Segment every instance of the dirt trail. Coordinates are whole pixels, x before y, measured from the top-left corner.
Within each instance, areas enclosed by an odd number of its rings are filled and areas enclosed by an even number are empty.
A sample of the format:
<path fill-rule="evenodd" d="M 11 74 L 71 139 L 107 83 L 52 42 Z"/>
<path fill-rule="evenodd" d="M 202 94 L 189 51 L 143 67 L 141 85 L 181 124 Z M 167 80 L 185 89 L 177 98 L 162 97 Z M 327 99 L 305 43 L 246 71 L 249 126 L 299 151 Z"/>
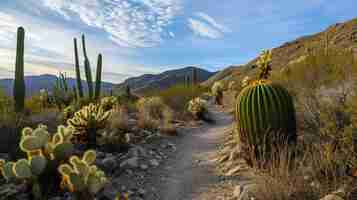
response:
<path fill-rule="evenodd" d="M 225 131 L 230 128 L 232 121 L 232 117 L 225 113 L 221 112 L 216 107 L 209 107 L 213 117 L 217 122 L 213 124 L 206 124 L 192 129 L 182 130 L 181 137 L 177 138 L 175 144 L 176 142 L 177 151 L 168 157 L 170 158 L 158 168 L 153 170 L 151 174 L 150 179 L 146 181 L 146 188 L 152 188 L 152 190 L 145 195 L 145 199 L 155 200 L 203 200 L 200 196 L 200 194 L 208 190 L 209 187 L 219 182 L 220 178 L 217 174 L 214 173 L 214 163 L 211 161 L 217 150 L 218 145 L 222 143 Z"/>

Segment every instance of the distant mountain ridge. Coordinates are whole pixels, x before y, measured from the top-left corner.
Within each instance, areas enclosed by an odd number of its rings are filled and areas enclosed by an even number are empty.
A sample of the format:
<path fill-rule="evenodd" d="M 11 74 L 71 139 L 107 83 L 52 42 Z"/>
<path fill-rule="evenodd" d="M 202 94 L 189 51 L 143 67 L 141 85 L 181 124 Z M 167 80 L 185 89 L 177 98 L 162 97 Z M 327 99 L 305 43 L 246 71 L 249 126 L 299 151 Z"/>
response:
<path fill-rule="evenodd" d="M 31 76 L 25 76 L 26 94 L 26 96 L 31 96 L 36 94 L 39 93 L 40 89 L 48 89 L 50 92 L 57 78 L 55 75 L 43 74 L 45 75 Z M 13 84 L 14 80 L 12 79 L 0 79 L 0 89 L 4 90 L 7 95 L 12 96 L 13 90 Z M 107 92 L 111 90 L 114 85 L 114 84 L 106 82 L 102 82 L 102 87 L 103 91 Z M 68 78 L 68 82 L 67 82 L 70 89 L 76 86 L 76 79 L 72 78 Z M 82 85 L 85 91 L 86 89 L 87 91 L 87 84 L 85 80 L 82 80 Z"/>
<path fill-rule="evenodd" d="M 136 77 L 128 78 L 122 83 L 116 85 L 116 89 L 123 90 L 126 86 L 130 86 L 133 91 L 137 93 L 142 93 L 146 91 L 155 90 L 161 90 L 166 89 L 170 87 L 179 83 L 185 83 L 185 77 L 188 76 L 192 81 L 192 72 L 194 68 L 197 70 L 197 74 L 198 82 L 202 82 L 205 81 L 217 72 L 210 72 L 206 70 L 196 67 L 190 66 L 178 69 L 170 70 L 157 74 L 146 74 Z"/>

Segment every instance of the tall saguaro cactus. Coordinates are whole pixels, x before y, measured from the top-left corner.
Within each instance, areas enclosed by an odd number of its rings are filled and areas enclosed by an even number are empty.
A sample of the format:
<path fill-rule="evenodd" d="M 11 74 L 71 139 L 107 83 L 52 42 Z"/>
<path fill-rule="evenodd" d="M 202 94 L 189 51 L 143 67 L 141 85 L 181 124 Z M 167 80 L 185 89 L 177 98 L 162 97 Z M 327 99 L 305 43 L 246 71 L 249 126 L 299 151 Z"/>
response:
<path fill-rule="evenodd" d="M 15 110 L 16 112 L 20 112 L 24 110 L 25 92 L 24 70 L 24 49 L 25 31 L 23 27 L 19 27 L 17 31 L 17 43 L 16 56 L 15 71 L 14 92 L 13 90 L 15 105 Z"/>
<path fill-rule="evenodd" d="M 84 63 L 86 79 L 87 79 L 88 91 L 89 99 L 92 99 L 93 97 L 93 84 L 91 71 L 90 64 L 87 54 L 85 42 L 85 37 L 86 36 L 82 35 L 82 43 L 84 58 Z"/>
<path fill-rule="evenodd" d="M 192 70 L 192 84 L 195 85 L 198 83 L 198 78 L 197 69 L 194 67 Z"/>
<path fill-rule="evenodd" d="M 95 99 L 98 99 L 100 97 L 101 83 L 102 66 L 102 56 L 100 53 L 98 56 L 96 75 L 95 92 Z"/>
<path fill-rule="evenodd" d="M 75 64 L 76 79 L 77 83 L 77 90 L 79 98 L 83 98 L 83 91 L 81 79 L 80 70 L 78 54 L 77 40 L 78 39 L 74 38 L 74 48 Z"/>

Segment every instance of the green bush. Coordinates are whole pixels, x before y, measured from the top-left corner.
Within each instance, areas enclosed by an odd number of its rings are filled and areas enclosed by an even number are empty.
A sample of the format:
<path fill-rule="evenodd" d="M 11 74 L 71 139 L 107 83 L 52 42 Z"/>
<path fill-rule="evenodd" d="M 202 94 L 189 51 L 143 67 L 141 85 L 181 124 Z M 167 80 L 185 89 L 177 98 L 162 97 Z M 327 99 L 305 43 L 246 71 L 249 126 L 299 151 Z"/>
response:
<path fill-rule="evenodd" d="M 184 118 L 186 113 L 187 113 L 187 105 L 189 101 L 199 96 L 208 91 L 208 89 L 204 87 L 197 85 L 199 86 L 194 86 L 188 87 L 184 85 L 176 85 L 165 90 L 157 92 L 153 92 L 146 95 L 149 96 L 157 96 L 161 98 L 165 104 L 169 106 L 174 112 L 178 114 L 177 116 L 180 118 Z"/>

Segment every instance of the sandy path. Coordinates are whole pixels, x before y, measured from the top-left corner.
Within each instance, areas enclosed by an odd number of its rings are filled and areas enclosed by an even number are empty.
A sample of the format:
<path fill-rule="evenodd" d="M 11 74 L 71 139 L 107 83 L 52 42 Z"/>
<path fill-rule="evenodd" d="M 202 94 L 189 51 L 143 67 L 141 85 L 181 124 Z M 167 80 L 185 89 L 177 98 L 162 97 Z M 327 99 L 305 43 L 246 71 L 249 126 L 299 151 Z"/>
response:
<path fill-rule="evenodd" d="M 232 122 L 232 117 L 225 113 L 219 111 L 215 108 L 211 107 L 212 116 L 216 120 L 216 124 L 206 124 L 196 128 L 184 130 L 182 130 L 181 137 L 177 138 L 176 142 L 177 151 L 168 157 L 170 158 L 158 168 L 152 171 L 149 180 L 145 181 L 146 188 L 153 188 L 153 190 L 145 195 L 145 199 L 155 200 L 204 200 L 200 197 L 200 193 L 205 192 L 211 186 L 219 182 L 220 178 L 214 172 L 214 163 L 211 162 L 216 151 L 224 136 L 224 132 L 229 129 Z"/>

